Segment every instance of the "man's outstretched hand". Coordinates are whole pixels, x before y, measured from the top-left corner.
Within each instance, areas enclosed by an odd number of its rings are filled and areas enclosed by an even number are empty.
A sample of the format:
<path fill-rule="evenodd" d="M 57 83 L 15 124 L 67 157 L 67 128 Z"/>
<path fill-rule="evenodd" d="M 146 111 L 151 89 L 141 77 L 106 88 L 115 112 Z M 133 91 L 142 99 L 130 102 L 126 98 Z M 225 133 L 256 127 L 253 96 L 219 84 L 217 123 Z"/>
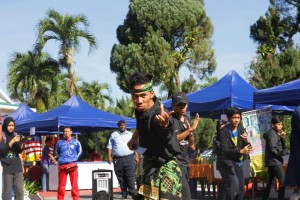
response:
<path fill-rule="evenodd" d="M 156 119 L 160 126 L 164 128 L 168 127 L 169 123 L 169 118 L 174 112 L 175 111 L 167 112 L 165 111 L 164 106 L 162 103 L 160 104 L 161 112 L 159 115 L 156 115 Z"/>

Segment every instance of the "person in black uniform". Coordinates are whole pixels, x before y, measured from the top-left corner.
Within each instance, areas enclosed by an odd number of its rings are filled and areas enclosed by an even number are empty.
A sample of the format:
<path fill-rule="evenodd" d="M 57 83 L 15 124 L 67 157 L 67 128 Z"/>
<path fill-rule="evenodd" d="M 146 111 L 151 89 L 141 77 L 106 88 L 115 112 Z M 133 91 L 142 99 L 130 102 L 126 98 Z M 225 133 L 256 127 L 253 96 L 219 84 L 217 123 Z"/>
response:
<path fill-rule="evenodd" d="M 150 199 L 170 199 L 174 200 L 181 199 L 181 190 L 182 186 L 181 181 L 182 176 L 180 168 L 176 158 L 181 153 L 174 129 L 174 122 L 170 116 L 173 113 L 168 113 L 157 99 L 152 87 L 152 76 L 146 73 L 140 72 L 133 74 L 129 79 L 129 83 L 132 100 L 136 108 L 135 113 L 137 121 L 137 128 L 132 138 L 128 143 L 129 148 L 131 149 L 138 144 L 147 150 L 143 153 L 144 158 L 143 163 L 144 174 L 142 176 L 141 184 L 138 191 L 138 196 L 136 199 L 152 198 Z"/>
<path fill-rule="evenodd" d="M 269 180 L 264 192 L 263 199 L 263 200 L 267 200 L 269 198 L 270 190 L 275 187 L 276 178 L 278 178 L 279 182 L 278 198 L 279 200 L 283 200 L 285 195 L 284 176 L 285 178 L 283 167 L 283 160 L 282 156 L 288 155 L 288 151 L 286 150 L 285 149 L 285 134 L 282 129 L 283 125 L 281 120 L 278 116 L 274 116 L 271 121 L 272 127 L 271 131 L 263 134 L 263 136 L 266 142 L 265 149 L 265 166 L 268 167 Z"/>
<path fill-rule="evenodd" d="M 172 95 L 172 108 L 174 109 L 174 113 L 171 115 L 174 120 L 175 132 L 177 135 L 177 139 L 179 143 L 181 151 L 181 154 L 177 156 L 178 160 L 180 163 L 183 178 L 182 179 L 182 199 L 189 200 L 191 199 L 191 194 L 188 182 L 189 176 L 189 147 L 191 150 L 195 150 L 194 136 L 193 132 L 194 132 L 198 124 L 199 119 L 199 115 L 197 113 L 192 125 L 190 125 L 190 118 L 185 114 L 188 106 L 188 100 L 186 97 L 185 93 L 181 92 L 177 92 Z"/>
<path fill-rule="evenodd" d="M 241 120 L 241 112 L 238 108 L 234 107 L 230 107 L 227 111 L 227 116 L 229 123 L 221 129 L 217 137 L 218 141 L 220 141 L 220 151 L 217 155 L 217 167 L 221 174 L 223 181 L 223 187 L 221 197 L 221 199 L 232 200 L 236 199 L 241 200 L 243 199 L 244 191 L 244 183 L 243 160 L 248 158 L 252 150 L 251 144 L 248 139 L 248 135 L 243 127 L 239 125 Z"/>

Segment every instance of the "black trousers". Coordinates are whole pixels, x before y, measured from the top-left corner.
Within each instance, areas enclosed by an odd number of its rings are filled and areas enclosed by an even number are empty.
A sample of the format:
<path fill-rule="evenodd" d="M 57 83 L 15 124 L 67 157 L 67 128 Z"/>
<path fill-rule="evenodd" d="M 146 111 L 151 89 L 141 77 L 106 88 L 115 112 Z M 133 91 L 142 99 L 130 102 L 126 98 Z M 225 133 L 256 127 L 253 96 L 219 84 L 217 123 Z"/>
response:
<path fill-rule="evenodd" d="M 127 188 L 129 192 L 133 194 L 135 193 L 135 167 L 134 154 L 130 154 L 132 155 L 121 157 L 114 157 L 114 170 L 120 185 L 121 191 L 122 189 L 122 195 L 124 192 L 124 196 L 127 196 Z"/>
<path fill-rule="evenodd" d="M 221 160 L 223 161 L 219 161 L 219 165 L 218 168 L 221 174 L 222 178 L 222 184 L 221 195 L 220 199 L 233 200 L 242 200 L 244 195 L 244 183 L 245 185 L 243 166 L 233 161 L 229 160 Z"/>
<path fill-rule="evenodd" d="M 181 170 L 182 174 L 182 199 L 185 200 L 191 200 L 191 194 L 189 184 L 188 182 L 189 178 L 189 168 L 188 166 L 184 166 L 180 165 Z"/>
<path fill-rule="evenodd" d="M 274 166 L 269 166 L 268 168 L 269 178 L 268 183 L 265 189 L 263 197 L 263 200 L 267 200 L 269 197 L 270 191 L 275 187 L 276 179 L 276 177 L 279 181 L 278 199 L 280 200 L 284 200 L 285 192 L 284 180 L 285 176 L 284 172 L 283 167 L 282 165 L 278 165 Z"/>

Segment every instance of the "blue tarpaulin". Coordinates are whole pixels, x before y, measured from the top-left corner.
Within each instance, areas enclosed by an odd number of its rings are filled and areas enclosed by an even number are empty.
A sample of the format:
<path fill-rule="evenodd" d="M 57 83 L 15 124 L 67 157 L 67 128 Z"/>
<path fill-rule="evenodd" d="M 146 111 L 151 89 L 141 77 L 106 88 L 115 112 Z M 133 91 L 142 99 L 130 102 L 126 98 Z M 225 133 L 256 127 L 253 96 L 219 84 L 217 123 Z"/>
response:
<path fill-rule="evenodd" d="M 30 120 L 23 123 L 17 124 L 16 129 L 18 131 L 29 131 L 31 127 L 35 127 L 36 131 L 61 131 L 60 127 L 68 126 L 72 127 L 73 131 L 95 131 L 109 129 L 113 129 L 118 128 L 117 123 L 120 120 L 126 120 L 127 128 L 131 129 L 136 127 L 136 123 L 135 119 L 121 116 L 100 110 L 93 107 L 89 105 L 76 96 L 74 95 L 63 104 Z"/>
<path fill-rule="evenodd" d="M 187 94 L 187 97 L 189 102 L 188 106 L 188 110 L 192 113 L 200 113 L 200 116 L 210 118 L 220 118 L 220 114 L 225 113 L 227 108 L 234 106 L 242 110 L 242 111 L 253 110 L 253 92 L 259 91 L 243 79 L 236 71 L 232 70 L 218 81 L 212 85 L 203 89 Z M 280 107 L 272 107 L 273 110 L 278 110 L 290 111 L 294 110 L 287 107 Z M 170 110 L 172 100 L 170 99 L 163 102 L 166 107 Z M 257 108 L 267 107 L 269 105 L 259 105 Z"/>
<path fill-rule="evenodd" d="M 38 114 L 30 109 L 27 105 L 23 104 L 21 104 L 18 109 L 8 115 L 8 116 L 13 118 L 14 119 L 16 124 L 18 124 L 22 122 L 27 121 L 39 115 L 40 114 Z"/>
<path fill-rule="evenodd" d="M 300 105 L 300 79 L 299 79 L 292 81 L 276 86 L 269 88 L 264 89 L 254 92 L 253 98 L 255 104 L 266 104 L 281 105 L 292 106 L 296 106 Z"/>
<path fill-rule="evenodd" d="M 232 70 L 218 81 L 212 85 L 203 89 L 187 94 L 187 97 L 189 101 L 188 111 L 192 113 L 199 113 L 208 117 L 211 115 L 219 114 L 225 112 L 225 110 L 231 106 L 235 106 L 240 109 L 245 110 L 251 110 L 253 107 L 253 92 L 257 90 L 243 79 L 239 75 L 236 71 Z M 171 99 L 164 102 L 165 106 L 169 108 L 171 105 Z M 219 115 L 215 117 L 221 117 Z"/>

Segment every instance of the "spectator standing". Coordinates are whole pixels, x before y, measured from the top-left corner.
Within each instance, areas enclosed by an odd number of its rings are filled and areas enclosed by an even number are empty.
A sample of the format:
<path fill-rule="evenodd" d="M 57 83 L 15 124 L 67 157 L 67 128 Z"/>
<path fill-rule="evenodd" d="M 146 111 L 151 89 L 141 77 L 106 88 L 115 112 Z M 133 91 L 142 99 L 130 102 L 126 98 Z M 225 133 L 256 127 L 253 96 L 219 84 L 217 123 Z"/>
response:
<path fill-rule="evenodd" d="M 45 143 L 45 145 L 42 151 L 42 166 L 43 170 L 42 181 L 42 190 L 46 192 L 49 187 L 48 188 L 49 174 L 49 165 L 53 162 L 51 161 L 55 162 L 56 165 L 57 163 L 57 162 L 53 156 L 53 148 L 50 147 L 51 138 L 46 138 Z"/>
<path fill-rule="evenodd" d="M 221 195 L 221 199 L 232 200 L 242 200 L 244 193 L 244 183 L 243 160 L 248 159 L 249 155 L 252 150 L 251 144 L 248 139 L 248 135 L 243 127 L 239 125 L 241 118 L 241 112 L 238 108 L 234 107 L 230 107 L 227 111 L 227 116 L 229 123 L 221 129 L 217 138 L 220 143 L 220 151 L 217 156 L 217 167 L 221 174 L 224 188 L 222 189 L 223 193 Z M 222 196 L 223 194 L 225 197 Z"/>
<path fill-rule="evenodd" d="M 135 196 L 136 191 L 135 186 L 135 167 L 139 160 L 139 157 L 136 151 L 133 151 L 128 148 L 127 144 L 131 138 L 133 134 L 132 132 L 126 130 L 126 122 L 123 120 L 119 120 L 118 125 L 119 129 L 111 134 L 108 143 L 107 147 L 108 155 L 108 164 L 114 164 L 114 170 L 120 185 L 122 194 L 122 198 L 127 199 L 127 194 L 132 195 L 130 196 Z"/>
<path fill-rule="evenodd" d="M 272 128 L 270 132 L 264 133 L 264 135 L 263 136 L 266 142 L 265 149 L 265 166 L 268 167 L 269 180 L 264 192 L 263 199 L 264 200 L 270 199 L 269 198 L 270 190 L 275 187 L 276 178 L 278 178 L 279 182 L 278 199 L 280 200 L 284 200 L 285 192 L 285 188 L 283 183 L 284 179 L 283 160 L 282 156 L 287 156 L 289 151 L 285 150 L 285 134 L 282 129 L 283 125 L 281 119 L 277 116 L 276 116 L 271 119 Z"/>
<path fill-rule="evenodd" d="M 189 200 L 191 199 L 191 194 L 188 182 L 189 178 L 189 149 L 195 150 L 194 135 L 193 133 L 197 127 L 199 119 L 199 115 L 197 113 L 191 127 L 190 123 L 190 118 L 186 115 L 186 111 L 188 106 L 188 100 L 186 97 L 185 93 L 181 92 L 177 92 L 172 95 L 172 107 L 174 110 L 172 117 L 174 120 L 175 133 L 177 134 L 177 139 L 179 142 L 181 153 L 176 157 L 180 163 L 182 174 L 182 199 Z"/>
<path fill-rule="evenodd" d="M 3 168 L 2 181 L 2 200 L 9 200 L 12 189 L 13 186 L 14 190 L 14 196 L 15 200 L 24 200 L 23 179 L 23 173 L 24 171 L 23 162 L 21 158 L 22 148 L 21 136 L 14 132 L 15 126 L 14 119 L 10 117 L 6 117 L 1 128 L 0 133 L 0 150 L 1 164 Z"/>
<path fill-rule="evenodd" d="M 59 140 L 56 145 L 56 154 L 58 158 L 59 170 L 59 181 L 58 192 L 57 196 L 58 200 L 64 200 L 65 192 L 65 188 L 68 174 L 70 176 L 70 180 L 72 188 L 71 193 L 73 200 L 77 200 L 79 199 L 78 176 L 78 168 L 77 163 L 78 159 L 82 153 L 82 148 L 80 142 L 72 137 L 72 131 L 71 127 L 64 127 L 63 138 L 64 139 Z M 56 160 L 53 162 L 57 164 Z"/>
<path fill-rule="evenodd" d="M 156 97 L 152 85 L 152 76 L 146 73 L 138 72 L 132 75 L 129 79 L 130 90 L 132 99 L 135 106 L 135 113 L 137 121 L 137 129 L 128 145 L 130 149 L 137 144 L 146 150 L 143 154 L 143 167 L 144 173 L 142 176 L 141 185 L 138 192 L 138 199 L 170 199 L 174 200 L 181 199 L 182 194 L 181 193 L 182 185 L 181 180 L 182 176 L 179 164 L 176 157 L 181 153 L 174 129 L 174 122 L 170 116 L 173 112 L 167 113 L 163 106 Z"/>
<path fill-rule="evenodd" d="M 220 131 L 228 122 L 224 120 L 221 119 L 216 121 L 216 135 L 213 139 L 213 155 L 214 153 L 217 157 L 219 155 L 220 149 L 221 149 L 219 140 L 217 138 L 220 133 Z M 221 182 L 218 186 L 217 200 L 224 200 L 226 199 L 225 194 L 225 190 L 223 193 L 222 189 L 223 190 L 225 186 L 223 181 L 221 181 Z"/>

